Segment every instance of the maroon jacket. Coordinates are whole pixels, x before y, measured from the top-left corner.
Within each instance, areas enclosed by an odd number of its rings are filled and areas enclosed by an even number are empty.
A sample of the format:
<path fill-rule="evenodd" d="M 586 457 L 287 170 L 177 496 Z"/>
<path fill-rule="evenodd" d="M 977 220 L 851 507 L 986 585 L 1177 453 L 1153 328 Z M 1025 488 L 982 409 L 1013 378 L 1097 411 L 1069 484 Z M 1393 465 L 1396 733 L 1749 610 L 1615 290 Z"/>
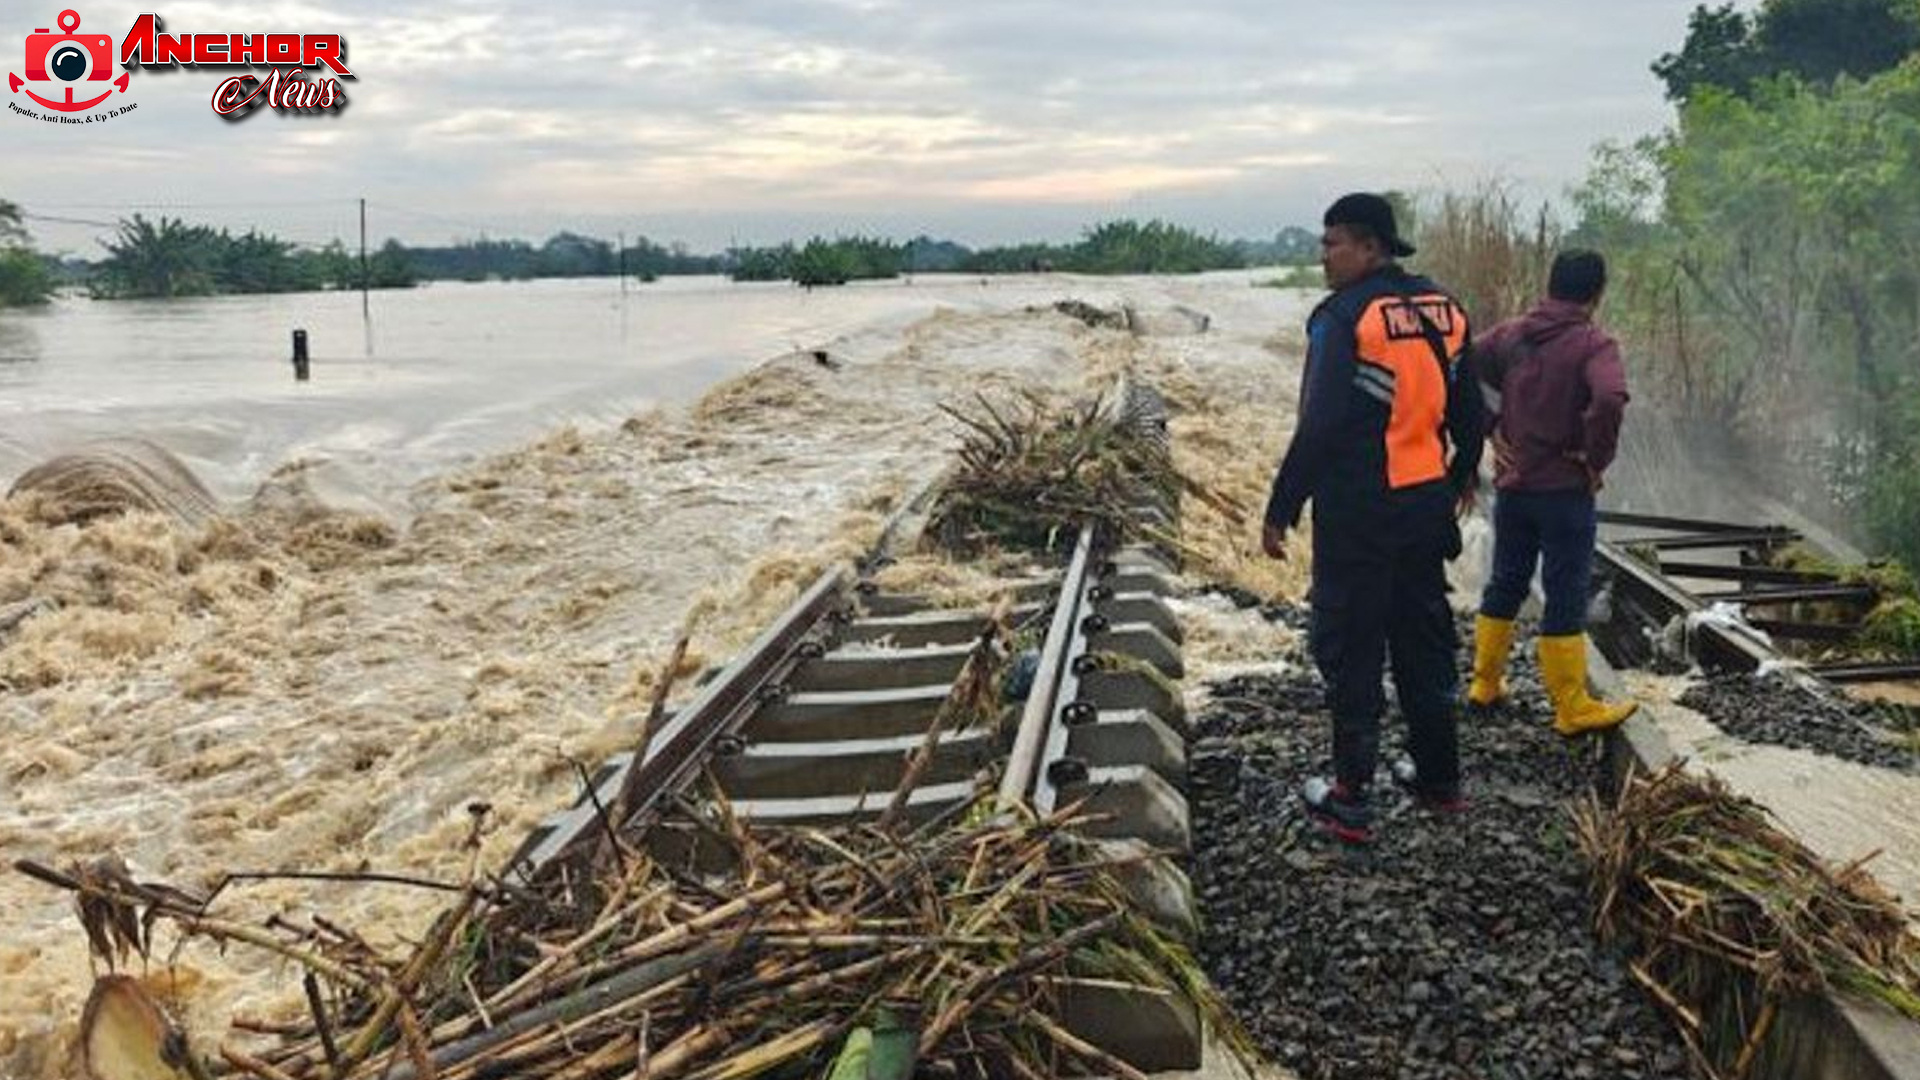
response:
<path fill-rule="evenodd" d="M 1586 487 L 1612 463 L 1628 394 L 1617 342 L 1593 324 L 1581 304 L 1548 298 L 1520 317 L 1499 324 L 1474 347 L 1477 373 L 1490 392 L 1492 428 L 1512 449 L 1513 466 L 1496 472 L 1495 487 L 1501 490 L 1548 491 Z"/>

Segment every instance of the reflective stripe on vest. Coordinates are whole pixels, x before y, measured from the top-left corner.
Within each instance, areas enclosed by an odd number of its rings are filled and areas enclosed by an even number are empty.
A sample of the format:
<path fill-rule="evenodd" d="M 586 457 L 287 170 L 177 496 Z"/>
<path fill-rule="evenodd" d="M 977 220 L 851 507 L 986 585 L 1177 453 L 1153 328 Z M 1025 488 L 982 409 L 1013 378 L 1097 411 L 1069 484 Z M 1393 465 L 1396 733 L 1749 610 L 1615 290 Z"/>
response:
<path fill-rule="evenodd" d="M 1361 313 L 1356 323 L 1357 387 L 1391 408 L 1385 438 L 1388 487 L 1398 489 L 1431 481 L 1445 476 L 1445 448 L 1442 436 L 1447 401 L 1447 376 L 1465 346 L 1467 327 L 1464 312 L 1444 294 L 1428 293 L 1412 297 L 1440 334 L 1448 352 L 1448 372 L 1443 374 L 1413 306 L 1395 294 L 1374 299 Z M 1380 396 L 1382 389 L 1390 393 L 1390 402 Z"/>

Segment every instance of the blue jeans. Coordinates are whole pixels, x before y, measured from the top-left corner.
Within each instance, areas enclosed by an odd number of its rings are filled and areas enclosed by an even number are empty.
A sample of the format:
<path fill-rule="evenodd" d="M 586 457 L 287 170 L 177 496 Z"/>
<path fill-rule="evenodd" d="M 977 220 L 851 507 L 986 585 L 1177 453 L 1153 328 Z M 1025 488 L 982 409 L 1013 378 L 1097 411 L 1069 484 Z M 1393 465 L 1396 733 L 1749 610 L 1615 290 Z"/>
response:
<path fill-rule="evenodd" d="M 1499 619 L 1514 619 L 1525 599 L 1538 562 L 1546 601 L 1540 633 L 1548 637 L 1584 632 L 1597 523 L 1594 496 L 1584 489 L 1539 492 L 1506 490 L 1497 494 L 1494 511 L 1495 538 L 1492 570 L 1483 594 L 1480 614 Z"/>

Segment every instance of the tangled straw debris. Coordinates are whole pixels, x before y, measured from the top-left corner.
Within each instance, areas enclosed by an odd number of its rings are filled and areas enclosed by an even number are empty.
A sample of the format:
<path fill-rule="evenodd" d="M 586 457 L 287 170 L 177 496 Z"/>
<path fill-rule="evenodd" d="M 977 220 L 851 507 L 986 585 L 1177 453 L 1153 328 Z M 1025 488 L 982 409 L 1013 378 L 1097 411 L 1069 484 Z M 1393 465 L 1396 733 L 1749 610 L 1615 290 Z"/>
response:
<path fill-rule="evenodd" d="M 1000 405 L 978 396 L 976 414 L 942 408 L 965 427 L 956 465 L 930 515 L 925 535 L 945 550 L 968 553 L 996 548 L 1031 551 L 1052 549 L 1070 540 L 1082 524 L 1091 523 L 1107 537 L 1150 542 L 1184 555 L 1173 511 L 1184 492 L 1243 520 L 1247 514 L 1228 496 L 1183 476 L 1172 463 L 1165 423 L 1144 418 L 1130 407 L 1113 408 L 1100 396 L 1060 411 L 1031 394 Z M 1158 508 L 1166 513 L 1142 513 L 1142 507 Z"/>
<path fill-rule="evenodd" d="M 215 909 L 217 897 L 135 880 L 117 859 L 56 870 L 23 861 L 16 869 L 73 893 L 93 955 L 109 965 L 156 955 L 155 927 L 166 923 L 180 939 L 268 951 L 304 973 L 308 1022 L 273 1029 L 274 1041 L 225 1042 L 218 1052 L 232 1073 L 264 1080 L 474 1080 L 505 1075 L 573 1080 L 818 1076 L 830 1065 L 883 1051 L 896 1070 L 904 1048 L 922 1076 L 1053 1076 L 1067 1070 L 1136 1078 L 1140 1071 L 1090 1044 L 1069 1024 L 1076 995 L 1116 992 L 1203 1010 L 1233 1046 L 1236 1035 L 1185 944 L 1121 883 L 1138 862 L 1164 854 L 1098 846 L 1079 831 L 1098 820 L 1076 805 L 1047 818 L 996 806 L 991 768 L 980 776 L 974 799 L 915 826 L 906 805 L 943 731 L 1002 720 L 1000 683 L 1011 640 L 1003 598 L 877 820 L 826 827 L 753 825 L 714 787 L 702 801 L 676 793 L 651 810 L 646 835 L 612 826 L 642 813 L 620 798 L 603 810 L 596 850 L 529 878 L 481 877 L 476 866 L 486 807 L 476 804 L 467 848 L 475 854 L 463 885 L 377 875 L 326 875 L 375 884 L 445 889 L 457 897 L 410 950 L 382 950 L 353 930 L 316 914 L 306 926 L 277 915 L 262 925 Z M 169 1054 L 205 1072 L 206 1064 L 175 1045 Z"/>
<path fill-rule="evenodd" d="M 1911 1017 L 1920 1018 L 1920 946 L 1900 905 L 1868 876 L 1863 859 L 1835 869 L 1771 823 L 1762 807 L 1732 793 L 1717 778 L 1689 773 L 1676 763 L 1655 774 L 1630 777 L 1613 807 L 1591 798 L 1574 812 L 1578 841 L 1592 868 L 1597 926 L 1603 938 L 1623 942 L 1632 955 L 1631 971 L 1674 1019 L 1706 1076 L 1745 1077 L 1784 1002 L 1795 996 L 1836 989 L 1878 1000 Z"/>
<path fill-rule="evenodd" d="M 925 533 L 947 550 L 970 551 L 993 545 L 1030 550 L 1051 548 L 1071 538 L 1083 522 L 1093 522 L 1116 535 L 1139 529 L 1133 507 L 1142 500 L 1142 488 L 1154 490 L 1169 504 L 1179 487 L 1163 446 L 1142 429 L 1113 414 L 1099 397 L 1058 413 L 1034 395 L 997 407 L 983 396 L 977 398 L 978 416 L 943 406 L 943 411 L 966 427 L 956 466 L 932 511 Z"/>
<path fill-rule="evenodd" d="M 984 794 L 963 813 L 899 834 L 877 826 L 756 829 L 736 819 L 724 801 L 679 804 L 677 825 L 715 841 L 734 860 L 724 876 L 631 849 L 598 880 L 572 882 L 565 892 L 532 905 L 506 882 L 470 883 L 408 956 L 383 955 L 352 931 L 317 917 L 309 928 L 276 921 L 265 929 L 212 915 L 208 902 L 173 889 L 133 881 L 116 868 L 60 872 L 30 865 L 19 868 L 75 893 L 101 956 L 151 949 L 154 923 L 170 923 L 181 935 L 276 952 L 309 975 L 311 1016 L 268 1045 L 224 1044 L 219 1053 L 233 1070 L 265 1080 L 314 1078 L 475 1080 L 480 1077 L 675 1077 L 820 1076 L 850 1033 L 910 1030 L 920 1075 L 1049 1076 L 1070 1068 L 1129 1078 L 1141 1074 L 1068 1031 L 1061 1000 L 1081 984 L 1216 1004 L 1187 949 L 1134 905 L 1115 877 L 1126 863 L 1076 836 L 1087 820 L 1076 806 L 1045 820 L 993 814 Z"/>

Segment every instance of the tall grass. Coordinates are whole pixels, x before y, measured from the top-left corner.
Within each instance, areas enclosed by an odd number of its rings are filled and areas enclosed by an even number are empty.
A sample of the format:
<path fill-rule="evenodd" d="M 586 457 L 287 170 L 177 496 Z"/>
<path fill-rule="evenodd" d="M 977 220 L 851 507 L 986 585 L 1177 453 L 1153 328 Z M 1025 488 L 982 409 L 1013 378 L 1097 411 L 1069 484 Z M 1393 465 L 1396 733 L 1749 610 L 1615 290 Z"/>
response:
<path fill-rule="evenodd" d="M 1466 306 L 1472 324 L 1483 331 L 1502 320 L 1518 315 L 1543 295 L 1548 270 L 1562 233 L 1544 206 L 1529 214 L 1504 181 L 1488 180 L 1464 191 L 1448 191 L 1422 201 L 1417 208 L 1414 236 L 1418 252 L 1413 265 L 1450 291 Z"/>
<path fill-rule="evenodd" d="M 1753 513 L 1734 493 L 1747 486 L 1766 486 L 1780 494 L 1805 493 L 1805 478 L 1761 477 L 1738 440 L 1740 410 L 1762 401 L 1760 381 L 1738 377 L 1738 362 L 1747 359 L 1716 333 L 1683 289 L 1673 265 L 1641 247 L 1612 250 L 1588 237 L 1569 237 L 1546 207 L 1525 207 L 1506 182 L 1497 179 L 1424 197 L 1415 205 L 1414 238 L 1419 252 L 1410 262 L 1456 296 L 1467 308 L 1477 338 L 1497 323 L 1520 314 L 1544 296 L 1553 255 L 1566 246 L 1597 246 L 1608 260 L 1611 278 L 1607 299 L 1596 320 L 1622 344 L 1634 398 L 1605 499 L 1619 509 L 1745 518 Z M 1816 498 L 1795 500 L 1811 507 Z"/>

